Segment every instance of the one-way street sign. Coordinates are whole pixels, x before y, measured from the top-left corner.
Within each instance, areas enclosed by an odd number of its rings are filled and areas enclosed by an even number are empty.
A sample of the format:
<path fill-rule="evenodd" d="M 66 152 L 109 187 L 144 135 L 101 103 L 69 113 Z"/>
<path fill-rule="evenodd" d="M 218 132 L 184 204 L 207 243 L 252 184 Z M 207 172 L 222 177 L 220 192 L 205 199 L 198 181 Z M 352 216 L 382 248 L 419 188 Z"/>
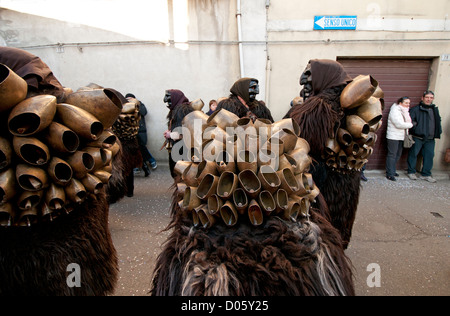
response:
<path fill-rule="evenodd" d="M 357 16 L 315 16 L 314 21 L 314 30 L 355 30 L 357 26 Z"/>

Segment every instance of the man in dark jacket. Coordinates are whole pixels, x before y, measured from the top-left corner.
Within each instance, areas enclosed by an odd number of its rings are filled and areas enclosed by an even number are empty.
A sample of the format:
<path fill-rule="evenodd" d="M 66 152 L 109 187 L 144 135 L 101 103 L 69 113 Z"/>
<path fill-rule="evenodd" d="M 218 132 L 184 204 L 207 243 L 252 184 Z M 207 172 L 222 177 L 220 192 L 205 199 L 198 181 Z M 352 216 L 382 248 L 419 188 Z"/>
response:
<path fill-rule="evenodd" d="M 408 161 L 408 175 L 411 180 L 417 180 L 416 172 L 417 156 L 422 150 L 423 162 L 423 166 L 421 174 L 421 179 L 434 183 L 437 181 L 432 177 L 431 171 L 433 167 L 433 163 L 435 152 L 435 139 L 439 139 L 442 133 L 441 118 L 437 106 L 433 103 L 435 95 L 433 91 L 425 91 L 425 92 L 419 105 L 410 110 L 410 115 L 414 126 L 409 132 L 413 136 L 415 143 L 409 152 Z"/>
<path fill-rule="evenodd" d="M 150 175 L 149 164 L 152 170 L 156 170 L 157 166 L 157 162 L 150 152 L 147 147 L 148 138 L 145 117 L 148 112 L 146 106 L 140 100 L 139 113 L 141 117 L 139 123 L 139 129 L 137 137 L 138 142 L 139 146 L 143 159 L 143 163 L 142 168 L 145 174 L 145 177 L 148 177 Z M 125 97 L 128 98 L 136 99 L 135 95 L 129 92 Z"/>

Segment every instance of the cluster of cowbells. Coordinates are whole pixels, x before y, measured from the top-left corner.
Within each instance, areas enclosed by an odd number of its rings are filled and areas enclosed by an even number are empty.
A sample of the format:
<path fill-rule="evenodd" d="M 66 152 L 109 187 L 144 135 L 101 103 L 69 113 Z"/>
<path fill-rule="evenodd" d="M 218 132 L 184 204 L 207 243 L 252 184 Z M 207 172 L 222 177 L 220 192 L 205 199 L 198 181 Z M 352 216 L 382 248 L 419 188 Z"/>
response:
<path fill-rule="evenodd" d="M 231 227 L 242 221 L 250 222 L 254 226 L 262 225 L 265 217 L 276 216 L 293 221 L 309 215 L 310 206 L 320 192 L 308 171 L 311 163 L 309 144 L 299 136 L 299 126 L 290 118 L 272 124 L 269 120 L 259 119 L 254 122 L 248 118 L 240 118 L 227 110 L 221 109 L 209 117 L 200 111 L 194 111 L 183 119 L 183 138 L 186 148 L 191 148 L 189 161 L 178 161 L 174 170 L 183 179 L 178 185 L 178 194 L 182 199 L 179 203 L 180 209 L 193 219 L 194 226 L 208 228 L 219 222 Z M 194 131 L 201 125 L 200 133 Z M 201 137 L 191 137 L 195 134 L 200 134 Z"/>
<path fill-rule="evenodd" d="M 133 140 L 139 132 L 139 122 L 141 117 L 139 111 L 140 101 L 134 98 L 128 98 L 128 103 L 124 104 L 123 108 L 121 113 L 112 127 L 114 134 L 122 140 Z"/>
<path fill-rule="evenodd" d="M 0 115 L 5 119 L 0 129 L 0 226 L 30 226 L 41 222 L 50 221 L 73 210 L 76 205 L 84 202 L 91 194 L 97 194 L 111 177 L 111 160 L 120 149 L 114 134 L 108 131 L 122 110 L 122 104 L 113 91 L 106 89 L 89 89 L 69 94 L 63 103 L 59 104 L 53 95 L 40 95 L 27 98 L 27 83 L 5 65 L 0 64 Z"/>
<path fill-rule="evenodd" d="M 340 100 L 341 106 L 344 110 L 345 114 L 342 125 L 335 134 L 335 138 L 329 140 L 326 146 L 325 159 L 328 166 L 343 172 L 348 172 L 353 170 L 360 171 L 366 164 L 369 158 L 373 153 L 373 147 L 377 139 L 376 133 L 381 126 L 382 122 L 382 111 L 384 107 L 384 103 L 383 99 L 384 95 L 376 80 L 370 76 L 358 76 L 343 90 Z"/>

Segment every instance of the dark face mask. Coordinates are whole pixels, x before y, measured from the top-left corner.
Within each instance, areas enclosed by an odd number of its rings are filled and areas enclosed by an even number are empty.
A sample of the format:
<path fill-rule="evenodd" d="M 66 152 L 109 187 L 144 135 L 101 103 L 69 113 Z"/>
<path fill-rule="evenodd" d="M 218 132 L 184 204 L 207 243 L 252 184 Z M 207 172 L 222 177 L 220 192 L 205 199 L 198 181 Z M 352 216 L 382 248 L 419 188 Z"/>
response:
<path fill-rule="evenodd" d="M 250 101 L 254 101 L 256 99 L 256 95 L 258 95 L 260 93 L 259 86 L 258 82 L 254 80 L 253 79 L 250 83 L 249 92 L 249 97 Z"/>
<path fill-rule="evenodd" d="M 172 104 L 171 95 L 172 94 L 168 91 L 167 90 L 164 98 L 164 103 L 168 103 L 168 107 L 170 108 Z"/>
<path fill-rule="evenodd" d="M 309 63 L 308 65 L 301 76 L 300 81 L 300 85 L 303 85 L 304 87 L 300 94 L 304 99 L 305 100 L 310 97 L 313 91 L 312 84 L 312 77 L 311 66 Z"/>

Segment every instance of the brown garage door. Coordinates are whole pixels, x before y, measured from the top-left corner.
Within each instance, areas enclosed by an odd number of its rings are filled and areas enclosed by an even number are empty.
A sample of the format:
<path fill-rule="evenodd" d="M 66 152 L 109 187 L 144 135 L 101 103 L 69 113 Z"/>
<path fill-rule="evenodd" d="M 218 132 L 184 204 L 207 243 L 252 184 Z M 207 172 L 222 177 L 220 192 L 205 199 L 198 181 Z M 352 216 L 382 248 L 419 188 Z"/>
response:
<path fill-rule="evenodd" d="M 355 77 L 360 74 L 365 75 L 371 74 L 379 83 L 385 94 L 385 108 L 383 112 L 383 126 L 378 132 L 378 140 L 374 149 L 374 153 L 367 166 L 367 170 L 376 169 L 385 169 L 385 161 L 387 152 L 386 145 L 386 136 L 388 115 L 391 107 L 400 97 L 407 96 L 411 98 L 412 106 L 416 106 L 420 102 L 423 92 L 428 89 L 431 63 L 429 59 L 412 60 L 408 59 L 356 59 L 338 58 L 338 61 L 343 65 L 350 76 Z M 399 165 L 399 169 L 406 167 L 406 157 L 407 151 L 406 149 Z"/>

